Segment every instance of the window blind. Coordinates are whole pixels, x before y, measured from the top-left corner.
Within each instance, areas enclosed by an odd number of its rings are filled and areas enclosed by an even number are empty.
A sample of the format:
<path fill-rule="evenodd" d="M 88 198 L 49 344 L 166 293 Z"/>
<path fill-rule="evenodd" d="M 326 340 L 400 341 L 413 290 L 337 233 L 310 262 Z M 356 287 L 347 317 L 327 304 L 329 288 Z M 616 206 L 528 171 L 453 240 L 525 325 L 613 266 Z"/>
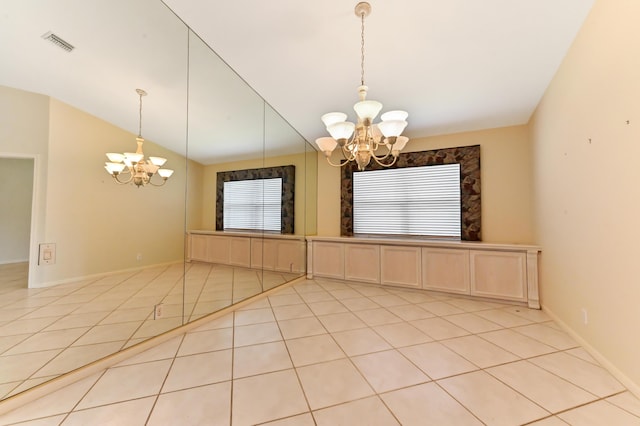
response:
<path fill-rule="evenodd" d="M 230 229 L 262 230 L 281 232 L 281 212 L 282 178 L 244 180 L 224 182 L 224 198 L 223 225 L 225 230 Z"/>
<path fill-rule="evenodd" d="M 416 235 L 461 238 L 460 164 L 440 165 L 354 172 L 353 177 L 353 212 L 354 234 Z"/>

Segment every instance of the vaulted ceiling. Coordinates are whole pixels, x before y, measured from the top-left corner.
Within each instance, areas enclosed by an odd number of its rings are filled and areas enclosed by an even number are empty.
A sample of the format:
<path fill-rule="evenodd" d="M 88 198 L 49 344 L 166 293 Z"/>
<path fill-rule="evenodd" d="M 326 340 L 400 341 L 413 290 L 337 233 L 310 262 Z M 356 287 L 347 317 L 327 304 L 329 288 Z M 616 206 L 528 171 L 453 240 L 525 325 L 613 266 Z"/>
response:
<path fill-rule="evenodd" d="M 344 111 L 354 120 L 352 105 L 356 102 L 360 76 L 360 20 L 354 14 L 355 1 L 325 0 L 320 2 L 239 0 L 229 1 L 193 0 L 164 0 L 170 11 L 158 0 L 58 0 L 3 0 L 0 4 L 0 84 L 47 94 L 136 133 L 138 124 L 136 87 L 142 87 L 150 93 L 145 100 L 145 137 L 171 147 L 171 140 L 184 139 L 184 129 L 165 127 L 169 117 L 184 118 L 184 83 L 187 35 L 174 13 L 190 27 L 243 79 L 309 142 L 326 135 L 320 116 L 328 111 Z M 527 122 L 555 73 L 595 0 L 371 0 L 372 13 L 365 21 L 365 82 L 369 87 L 369 98 L 383 102 L 383 111 L 400 108 L 409 112 L 407 136 L 416 137 L 521 124 Z M 77 47 L 71 54 L 53 49 L 40 36 L 49 30 L 55 32 Z"/>

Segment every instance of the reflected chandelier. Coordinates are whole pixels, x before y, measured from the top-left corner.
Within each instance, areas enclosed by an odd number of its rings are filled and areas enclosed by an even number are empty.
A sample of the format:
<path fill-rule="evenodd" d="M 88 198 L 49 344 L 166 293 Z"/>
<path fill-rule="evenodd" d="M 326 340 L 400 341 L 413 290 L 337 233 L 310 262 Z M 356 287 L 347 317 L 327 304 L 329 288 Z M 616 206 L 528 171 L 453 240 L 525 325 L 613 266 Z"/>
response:
<path fill-rule="evenodd" d="M 106 155 L 109 161 L 105 163 L 105 168 L 118 184 L 127 184 L 132 182 L 138 187 L 144 186 L 148 184 L 155 186 L 160 186 L 164 185 L 169 177 L 173 174 L 173 170 L 160 168 L 168 160 L 160 157 L 150 157 L 145 160 L 142 148 L 144 141 L 141 135 L 142 111 L 142 97 L 148 95 L 143 89 L 135 89 L 139 96 L 139 130 L 137 138 L 136 136 L 137 148 L 135 153 L 128 152 L 122 153 L 107 153 Z M 162 180 L 157 183 L 151 180 L 155 174 L 159 175 Z"/>
<path fill-rule="evenodd" d="M 371 11 L 371 5 L 366 2 L 359 2 L 355 8 L 355 15 L 361 18 L 361 84 L 358 89 L 360 101 L 353 106 L 357 116 L 357 124 L 346 121 L 347 114 L 339 112 L 332 112 L 325 114 L 321 118 L 331 136 L 316 139 L 316 144 L 324 153 L 330 165 L 340 167 L 352 161 L 356 162 L 359 170 L 363 171 L 372 159 L 381 166 L 389 167 L 396 163 L 400 151 L 404 148 L 409 139 L 401 134 L 407 124 L 408 113 L 404 111 L 390 111 L 382 114 L 380 123 L 374 125 L 373 121 L 382 108 L 382 103 L 372 100 L 366 100 L 368 88 L 364 81 L 364 21 Z M 346 161 L 339 164 L 332 163 L 330 157 L 338 144 Z M 377 150 L 385 146 L 387 152 L 376 155 Z"/>

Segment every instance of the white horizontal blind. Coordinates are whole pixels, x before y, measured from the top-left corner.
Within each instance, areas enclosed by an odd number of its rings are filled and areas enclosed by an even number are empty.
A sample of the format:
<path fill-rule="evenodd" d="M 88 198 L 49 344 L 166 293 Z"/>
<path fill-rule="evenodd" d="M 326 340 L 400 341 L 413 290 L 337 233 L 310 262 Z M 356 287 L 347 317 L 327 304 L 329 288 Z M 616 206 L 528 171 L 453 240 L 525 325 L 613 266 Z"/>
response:
<path fill-rule="evenodd" d="M 230 229 L 263 230 L 281 232 L 281 210 L 282 178 L 266 179 L 245 180 L 224 182 L 223 226 L 225 230 Z"/>
<path fill-rule="evenodd" d="M 460 238 L 461 232 L 460 169 L 460 164 L 441 165 L 354 172 L 353 177 L 353 221 L 355 234 L 371 234 L 416 235 Z"/>

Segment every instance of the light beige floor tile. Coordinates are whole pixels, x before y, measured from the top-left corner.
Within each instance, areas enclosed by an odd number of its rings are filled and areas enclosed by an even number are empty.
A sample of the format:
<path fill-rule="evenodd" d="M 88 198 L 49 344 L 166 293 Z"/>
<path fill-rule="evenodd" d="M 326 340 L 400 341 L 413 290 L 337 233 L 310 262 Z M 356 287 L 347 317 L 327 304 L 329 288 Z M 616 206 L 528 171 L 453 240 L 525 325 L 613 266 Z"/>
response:
<path fill-rule="evenodd" d="M 363 322 L 351 312 L 344 312 L 346 313 L 341 313 L 317 316 L 318 318 L 327 330 L 332 333 L 341 331 L 357 329 L 367 327 L 365 323 Z"/>
<path fill-rule="evenodd" d="M 416 306 L 418 306 L 437 316 L 441 316 L 466 313 L 463 310 L 443 301 L 437 301 L 433 302 L 429 302 L 421 303 Z"/>
<path fill-rule="evenodd" d="M 469 332 L 441 318 L 431 318 L 412 321 L 408 322 L 435 340 L 440 340 L 447 339 L 469 335 Z"/>
<path fill-rule="evenodd" d="M 224 328 L 222 329 L 218 329 L 188 333 L 186 334 L 178 352 L 178 356 L 182 356 L 231 348 L 233 345 L 233 328 Z"/>
<path fill-rule="evenodd" d="M 301 367 L 297 369 L 299 377 L 312 410 L 318 409 L 333 405 L 351 401 L 375 394 L 374 392 L 359 372 L 348 360 L 344 359 Z"/>
<path fill-rule="evenodd" d="M 83 328 L 76 328 L 51 331 L 45 331 L 35 334 L 22 342 L 14 346 L 10 349 L 6 351 L 3 355 L 11 355 L 41 351 L 46 350 L 67 348 L 90 328 L 86 327 Z"/>
<path fill-rule="evenodd" d="M 306 318 L 301 318 L 290 320 L 284 320 L 278 322 L 282 335 L 286 339 L 292 339 L 314 335 L 325 334 L 327 331 L 316 317 L 310 317 Z"/>
<path fill-rule="evenodd" d="M 390 345 L 370 328 L 364 328 L 362 329 L 350 330 L 332 333 L 333 337 L 345 353 L 349 356 L 353 356 L 393 349 Z"/>
<path fill-rule="evenodd" d="M 16 308 L 16 304 L 12 303 L 9 307 L 4 307 L 0 312 L 0 321 L 6 322 L 15 320 L 15 319 L 23 317 L 29 313 L 35 311 L 38 307 L 24 307 Z"/>
<path fill-rule="evenodd" d="M 613 425 L 635 426 L 640 425 L 640 418 L 605 401 L 599 401 L 562 413 L 557 416 L 571 425 L 590 426 Z"/>
<path fill-rule="evenodd" d="M 301 294 L 311 292 L 325 291 L 325 289 L 316 283 L 311 280 L 307 280 L 297 283 L 292 287 L 297 293 Z"/>
<path fill-rule="evenodd" d="M 623 386 L 610 374 L 603 368 L 561 352 L 530 359 L 529 361 L 542 368 L 600 397 L 606 397 L 625 390 Z"/>
<path fill-rule="evenodd" d="M 116 365 L 119 366 L 138 364 L 146 362 L 174 358 L 177 354 L 180 345 L 183 339 L 183 335 L 172 338 L 171 340 L 159 344 L 127 359 Z"/>
<path fill-rule="evenodd" d="M 414 425 L 418 426 L 427 425 L 450 426 L 467 425 L 483 425 L 480 421 L 476 418 L 464 407 L 434 383 L 427 383 L 380 395 L 383 400 L 403 426 L 409 426 Z"/>
<path fill-rule="evenodd" d="M 48 417 L 36 420 L 29 421 L 20 423 L 20 426 L 59 426 L 66 416 L 66 415 L 61 415 Z"/>
<path fill-rule="evenodd" d="M 628 391 L 626 391 L 617 395 L 607 398 L 608 402 L 635 415 L 635 416 L 640 417 L 640 400 Z"/>
<path fill-rule="evenodd" d="M 430 381 L 430 379 L 424 373 L 397 351 L 392 350 L 353 357 L 352 360 L 364 377 L 377 393 L 385 392 Z"/>
<path fill-rule="evenodd" d="M 486 310 L 475 312 L 476 315 L 486 319 L 507 328 L 514 327 L 531 324 L 531 321 L 521 316 L 515 315 L 503 309 L 497 308 L 499 309 Z"/>
<path fill-rule="evenodd" d="M 286 342 L 293 364 L 297 367 L 316 363 L 344 358 L 345 354 L 340 348 L 331 336 L 327 334 L 320 335 L 288 340 Z"/>
<path fill-rule="evenodd" d="M 374 309 L 382 306 L 366 297 L 361 297 L 356 297 L 345 299 L 339 299 L 342 304 L 349 310 L 353 312 L 369 309 Z"/>
<path fill-rule="evenodd" d="M 515 315 L 522 317 L 530 321 L 535 322 L 544 322 L 552 319 L 543 311 L 538 309 L 530 309 L 525 307 L 515 306 L 511 306 L 504 308 L 504 310 Z"/>
<path fill-rule="evenodd" d="M 502 329 L 503 327 L 495 323 L 485 319 L 473 313 L 467 313 L 465 314 L 460 314 L 450 315 L 446 317 L 446 320 L 474 334 Z"/>
<path fill-rule="evenodd" d="M 433 342 L 399 349 L 399 351 L 417 366 L 431 378 L 435 380 L 445 377 L 477 370 L 479 368 L 438 342 Z"/>
<path fill-rule="evenodd" d="M 437 299 L 433 297 L 433 295 L 427 292 L 423 291 L 412 291 L 401 289 L 395 293 L 400 297 L 406 300 L 411 303 L 418 304 L 420 303 L 436 301 Z M 394 288 L 394 293 L 396 290 Z"/>
<path fill-rule="evenodd" d="M 268 298 L 263 298 L 258 300 L 250 302 L 250 303 L 238 309 L 238 311 L 255 309 L 266 308 L 271 307 L 271 305 Z"/>
<path fill-rule="evenodd" d="M 368 297 L 373 301 L 383 307 L 399 306 L 408 304 L 406 300 L 401 298 L 398 296 L 392 294 L 382 295 Z"/>
<path fill-rule="evenodd" d="M 81 337 L 72 344 L 75 346 L 80 346 L 106 342 L 126 340 L 133 336 L 136 331 L 141 324 L 141 322 L 129 322 L 125 323 L 121 323 L 95 326 L 88 331 Z"/>
<path fill-rule="evenodd" d="M 471 362 L 480 367 L 485 368 L 518 360 L 517 356 L 493 344 L 474 335 L 442 341 L 441 343 Z"/>
<path fill-rule="evenodd" d="M 71 411 L 78 402 L 98 379 L 100 375 L 96 374 L 81 380 L 29 403 L 1 416 L 0 414 L 0 424 L 4 425 L 44 417 L 67 413 Z"/>
<path fill-rule="evenodd" d="M 257 309 L 245 311 L 239 311 L 235 312 L 234 324 L 238 326 L 254 324 L 269 322 L 274 322 L 275 318 L 273 312 L 270 308 L 263 308 L 261 309 Z"/>
<path fill-rule="evenodd" d="M 435 317 L 432 313 L 427 311 L 416 305 L 403 305 L 399 306 L 386 307 L 386 309 L 393 313 L 404 320 L 409 321 L 430 318 Z"/>
<path fill-rule="evenodd" d="M 403 320 L 386 309 L 384 308 L 378 308 L 374 309 L 359 311 L 355 312 L 355 315 L 368 325 L 373 326 L 403 322 Z"/>
<path fill-rule="evenodd" d="M 380 286 L 367 284 L 357 285 L 352 284 L 350 287 L 365 296 L 369 297 L 374 296 L 385 295 L 394 294 L 385 288 Z"/>
<path fill-rule="evenodd" d="M 316 315 L 324 315 L 331 314 L 348 312 L 348 310 L 341 302 L 334 300 L 329 301 L 325 301 L 310 303 L 308 305 L 312 312 Z"/>
<path fill-rule="evenodd" d="M 298 304 L 296 305 L 278 306 L 273 308 L 273 312 L 275 317 L 278 321 L 285 320 L 315 316 L 310 307 L 304 304 Z M 325 301 L 320 303 L 326 303 Z"/>
<path fill-rule="evenodd" d="M 67 315 L 71 313 L 75 310 L 82 306 L 82 304 L 74 303 L 75 304 L 56 305 L 54 304 L 41 307 L 32 312 L 21 317 L 23 319 L 28 319 L 50 317 L 59 317 Z"/>
<path fill-rule="evenodd" d="M 342 301 L 346 299 L 353 298 L 359 298 L 363 297 L 362 294 L 350 288 L 341 287 L 343 288 L 332 290 L 328 289 L 328 290 L 337 300 Z"/>
<path fill-rule="evenodd" d="M 234 380 L 233 391 L 233 407 L 232 411 L 233 425 L 238 426 L 251 425 L 270 421 L 304 413 L 309 410 L 301 387 L 295 372 L 291 370 L 283 371 Z"/>
<path fill-rule="evenodd" d="M 107 314 L 106 312 L 95 312 L 97 313 L 74 314 L 63 317 L 46 328 L 45 331 L 52 331 L 73 328 L 94 326 L 104 319 Z"/>
<path fill-rule="evenodd" d="M 513 328 L 512 330 L 525 335 L 560 350 L 564 350 L 574 348 L 579 345 L 566 333 L 544 325 L 542 324 L 532 324 L 530 325 Z"/>
<path fill-rule="evenodd" d="M 38 352 L 0 357 L 0 379 L 0 383 L 6 383 L 24 380 L 29 377 L 40 368 L 60 353 L 61 349 L 42 351 Z"/>
<path fill-rule="evenodd" d="M 293 367 L 285 342 L 279 341 L 269 343 L 240 347 L 233 350 L 233 379 L 288 369 Z"/>
<path fill-rule="evenodd" d="M 377 396 L 367 398 L 358 400 L 319 410 L 312 412 L 318 426 L 353 425 L 382 426 L 400 425 L 393 416 Z"/>
<path fill-rule="evenodd" d="M 568 424 L 559 418 L 555 416 L 550 417 L 544 419 L 527 424 L 530 426 L 567 426 Z"/>
<path fill-rule="evenodd" d="M 26 334 L 6 336 L 0 336 L 0 354 L 14 346 L 22 342 L 34 334 L 28 333 Z"/>
<path fill-rule="evenodd" d="M 279 306 L 292 305 L 297 304 L 304 303 L 303 299 L 297 294 L 286 294 L 280 293 L 277 295 L 268 296 L 268 299 L 272 307 Z"/>
<path fill-rule="evenodd" d="M 180 357 L 174 360 L 170 370 L 162 387 L 162 394 L 173 391 L 231 380 L 232 356 L 232 349 L 218 351 Z"/>
<path fill-rule="evenodd" d="M 304 293 L 300 294 L 301 298 L 307 303 L 321 302 L 326 301 L 335 301 L 335 298 L 328 292 L 324 290 L 321 291 Z"/>
<path fill-rule="evenodd" d="M 34 373 L 34 377 L 45 377 L 62 374 L 83 366 L 92 362 L 119 351 L 125 345 L 123 340 L 118 342 L 110 342 L 84 346 L 72 347 L 65 349 L 54 358 L 47 363 L 42 363 L 36 367 L 40 368 Z"/>
<path fill-rule="evenodd" d="M 24 320 L 20 319 L 8 323 L 0 327 L 0 336 L 6 336 L 32 333 L 36 333 L 46 328 L 61 318 L 62 317 L 47 317 L 45 318 L 26 319 Z"/>
<path fill-rule="evenodd" d="M 264 426 L 316 426 L 316 424 L 311 414 L 312 413 L 305 413 L 300 415 L 289 417 L 271 422 L 263 423 Z"/>
<path fill-rule="evenodd" d="M 508 351 L 513 353 L 522 358 L 528 358 L 545 354 L 556 352 L 556 349 L 541 342 L 516 332 L 508 329 L 495 331 L 481 334 L 478 336 Z"/>
<path fill-rule="evenodd" d="M 498 425 L 511 425 L 522 424 L 546 417 L 551 414 L 483 371 L 477 371 L 437 381 L 439 385 L 483 422 L 487 424 Z"/>
<path fill-rule="evenodd" d="M 153 314 L 153 309 L 149 307 L 142 307 L 144 308 L 119 309 L 113 312 L 104 318 L 100 323 L 101 325 L 131 322 L 140 322 L 152 316 Z"/>
<path fill-rule="evenodd" d="M 599 365 L 599 363 L 584 349 L 585 348 L 580 347 L 576 348 L 564 351 L 566 353 L 591 363 L 595 365 Z"/>
<path fill-rule="evenodd" d="M 231 382 L 216 384 L 175 392 L 160 395 L 147 425 L 151 426 L 160 425 L 198 426 L 207 424 L 214 425 L 228 425 L 230 420 L 231 392 Z"/>
<path fill-rule="evenodd" d="M 10 392 L 7 396 L 11 396 L 19 393 L 29 389 L 40 384 L 56 378 L 59 375 L 52 375 L 54 376 L 49 376 L 33 378 L 26 380 L 22 382 Z"/>
<path fill-rule="evenodd" d="M 148 397 L 139 399 L 78 411 L 72 412 L 63 423 L 64 426 L 106 425 L 138 426 L 145 423 L 155 401 L 155 397 Z"/>
<path fill-rule="evenodd" d="M 207 321 L 202 325 L 192 331 L 193 332 L 212 330 L 233 327 L 234 317 L 234 313 L 230 313 L 223 316 L 213 319 Z"/>
<path fill-rule="evenodd" d="M 504 304 L 493 303 L 484 301 L 472 300 L 464 298 L 451 298 L 446 302 L 467 312 L 474 312 L 492 309 L 499 308 L 504 306 Z"/>
<path fill-rule="evenodd" d="M 236 327 L 234 329 L 234 346 L 237 347 L 283 340 L 277 323 L 273 322 L 269 323 L 258 324 Z"/>
<path fill-rule="evenodd" d="M 486 371 L 542 407 L 553 413 L 563 411 L 596 400 L 597 397 L 566 381 L 526 361 L 520 361 L 491 368 Z"/>
<path fill-rule="evenodd" d="M 168 372 L 171 365 L 171 360 L 162 360 L 147 363 L 128 366 L 110 368 L 104 373 L 91 389 L 78 404 L 77 409 L 82 409 L 154 395 L 158 393 Z"/>
<path fill-rule="evenodd" d="M 383 325 L 372 327 L 377 333 L 385 339 L 388 343 L 397 348 L 406 346 L 415 345 L 432 341 L 432 339 L 412 325 L 405 322 Z"/>

